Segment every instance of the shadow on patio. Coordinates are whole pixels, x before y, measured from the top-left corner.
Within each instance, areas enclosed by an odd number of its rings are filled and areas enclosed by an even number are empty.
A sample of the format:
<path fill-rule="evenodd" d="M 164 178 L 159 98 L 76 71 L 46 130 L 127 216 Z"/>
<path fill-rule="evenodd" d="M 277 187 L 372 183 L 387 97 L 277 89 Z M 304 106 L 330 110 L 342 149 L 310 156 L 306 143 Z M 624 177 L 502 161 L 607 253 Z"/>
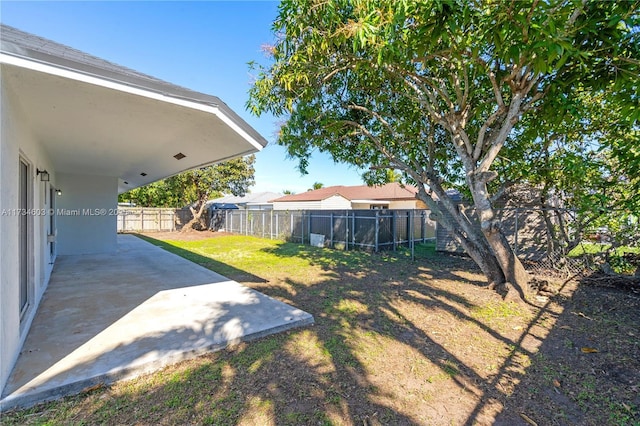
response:
<path fill-rule="evenodd" d="M 107 255 L 59 256 L 51 279 L 21 353 L 2 395 L 2 410 L 29 405 L 80 391 L 86 387 L 134 376 L 235 343 L 256 338 L 291 328 L 314 323 L 311 315 L 248 288 L 131 235 L 118 235 L 118 253 Z"/>

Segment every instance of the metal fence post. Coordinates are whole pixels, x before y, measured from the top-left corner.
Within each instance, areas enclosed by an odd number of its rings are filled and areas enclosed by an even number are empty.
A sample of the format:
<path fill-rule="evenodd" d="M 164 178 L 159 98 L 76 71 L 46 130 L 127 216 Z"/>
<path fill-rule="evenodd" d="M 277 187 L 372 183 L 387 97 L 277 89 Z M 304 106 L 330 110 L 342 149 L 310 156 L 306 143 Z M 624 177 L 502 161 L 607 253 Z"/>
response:
<path fill-rule="evenodd" d="M 290 232 L 291 238 L 295 239 L 294 230 L 294 226 L 293 213 L 289 212 L 290 216 Z"/>
<path fill-rule="evenodd" d="M 393 210 L 392 215 L 392 224 L 391 222 L 392 232 L 393 250 L 396 251 L 397 249 L 397 241 L 396 224 L 396 220 L 397 214 L 396 210 Z"/>
<path fill-rule="evenodd" d="M 352 210 L 352 248 L 355 248 L 356 244 L 356 240 L 355 223 L 355 211 Z"/>
<path fill-rule="evenodd" d="M 412 225 L 410 222 L 411 218 L 410 214 L 410 210 L 409 210 L 405 213 L 407 213 L 405 230 L 406 230 L 407 236 L 407 243 L 410 244 L 409 242 L 413 237 L 413 235 L 411 233 Z M 407 246 L 410 247 L 410 246 L 411 245 Z"/>
<path fill-rule="evenodd" d="M 415 248 L 413 231 L 414 229 L 414 221 L 413 210 L 409 210 L 408 213 L 409 224 L 409 228 L 410 236 L 409 243 L 411 250 L 411 256 L 413 262 L 415 259 Z"/>
<path fill-rule="evenodd" d="M 333 211 L 330 215 L 330 241 L 329 245 L 332 249 L 334 246 L 333 242 L 334 236 L 334 216 Z"/>
<path fill-rule="evenodd" d="M 380 230 L 379 223 L 379 211 L 380 210 L 376 209 L 375 214 L 375 252 L 379 252 L 379 234 Z"/>
<path fill-rule="evenodd" d="M 349 217 L 348 212 L 349 211 L 345 210 L 345 250 L 348 250 L 349 246 L 349 236 L 350 238 L 349 231 Z"/>

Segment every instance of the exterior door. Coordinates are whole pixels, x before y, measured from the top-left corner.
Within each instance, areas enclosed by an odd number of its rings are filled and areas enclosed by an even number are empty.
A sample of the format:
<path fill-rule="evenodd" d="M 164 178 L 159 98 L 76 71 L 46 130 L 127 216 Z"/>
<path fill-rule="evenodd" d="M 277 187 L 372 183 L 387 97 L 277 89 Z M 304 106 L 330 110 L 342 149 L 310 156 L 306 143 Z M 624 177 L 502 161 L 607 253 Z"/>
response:
<path fill-rule="evenodd" d="M 29 246 L 30 222 L 28 213 L 30 206 L 29 200 L 30 192 L 30 183 L 29 166 L 24 160 L 20 159 L 19 166 L 19 211 L 18 220 L 19 242 L 18 246 L 19 252 L 19 308 L 21 317 L 26 311 L 29 304 L 29 274 L 30 270 L 29 253 Z"/>
<path fill-rule="evenodd" d="M 49 235 L 56 235 L 56 207 L 55 203 L 56 199 L 56 191 L 54 187 L 50 185 L 49 190 L 50 201 L 49 206 Z M 53 263 L 56 254 L 55 239 L 49 242 L 50 263 Z"/>

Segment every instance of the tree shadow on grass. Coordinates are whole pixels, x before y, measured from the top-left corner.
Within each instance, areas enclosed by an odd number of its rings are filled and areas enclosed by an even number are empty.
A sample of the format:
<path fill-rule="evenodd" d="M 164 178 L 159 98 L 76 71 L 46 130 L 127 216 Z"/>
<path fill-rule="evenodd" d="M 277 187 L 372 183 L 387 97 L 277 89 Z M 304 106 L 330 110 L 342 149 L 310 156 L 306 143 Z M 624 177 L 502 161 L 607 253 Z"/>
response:
<path fill-rule="evenodd" d="M 327 252 L 307 247 L 301 248 L 297 256 L 308 257 L 325 268 L 345 267 L 350 271 L 364 272 L 364 277 L 357 279 L 342 279 L 323 283 L 321 287 L 314 286 L 313 297 L 323 297 L 321 311 L 309 310 L 317 319 L 316 328 L 327 327 L 325 340 L 331 341 L 334 330 L 359 329 L 365 333 L 374 333 L 394 340 L 409 347 L 451 379 L 449 384 L 461 391 L 473 394 L 473 399 L 492 398 L 493 388 L 500 386 L 505 376 L 513 375 L 513 363 L 522 355 L 533 355 L 519 346 L 529 330 L 518 338 L 512 334 L 508 336 L 485 324 L 474 316 L 474 310 L 480 307 L 463 294 L 428 284 L 429 280 L 462 282 L 466 286 L 485 286 L 481 279 L 461 279 L 461 273 L 469 266 L 463 258 L 445 258 L 444 265 L 431 259 L 415 264 L 405 257 L 383 255 L 372 263 L 370 258 L 381 255 L 367 255 L 364 262 L 362 254 Z M 491 377 L 478 373 L 478 368 L 448 348 L 444 342 L 422 325 L 420 315 L 406 316 L 402 310 L 408 305 L 419 306 L 424 311 L 440 316 L 445 322 L 447 317 L 472 325 L 482 334 L 510 350 L 504 362 Z M 292 293 L 288 288 L 298 288 L 301 284 L 289 279 L 287 288 L 276 286 L 261 287 L 262 291 L 300 306 L 309 304 L 308 297 Z M 364 314 L 352 315 L 338 308 L 345 299 L 368 308 Z M 486 417 L 483 404 L 477 404 L 478 409 L 472 408 L 467 418 L 472 423 Z M 444 410 L 434 409 L 432 417 L 428 414 L 421 418 L 428 422 L 441 421 L 443 413 L 447 411 L 445 406 Z M 355 349 L 349 346 L 349 338 L 344 338 L 340 347 L 344 350 L 354 353 Z M 275 255 L 289 255 L 277 249 L 268 249 Z M 464 416 L 449 420 L 455 423 L 464 423 Z M 367 376 L 366 367 L 359 365 L 362 376 Z M 373 392 L 370 397 L 377 400 L 381 397 Z M 326 318 L 334 325 L 324 324 Z M 351 264 L 352 256 L 356 261 Z"/>
<path fill-rule="evenodd" d="M 425 277 L 457 281 L 466 276 L 464 261 L 456 265 L 456 259 L 445 259 L 446 268 L 442 268 L 438 259 L 420 259 L 418 269 L 413 269 L 412 265 L 396 258 L 389 261 L 390 268 L 367 268 L 366 273 L 390 283 L 385 290 L 368 278 L 354 284 L 352 288 L 362 285 L 367 288 L 355 297 L 352 289 L 348 297 L 377 310 L 347 321 L 352 326 L 390 337 L 411 346 L 452 376 L 452 380 L 460 389 L 471 389 L 477 397 L 475 404 L 467 413 L 466 419 L 458 418 L 453 423 L 466 424 L 491 423 L 494 416 L 500 413 L 495 420 L 499 424 L 528 424 L 527 418 L 541 418 L 540 424 L 626 424 L 629 419 L 637 419 L 639 403 L 637 385 L 640 373 L 631 374 L 630 370 L 639 371 L 624 366 L 625 360 L 609 359 L 602 368 L 603 374 L 626 383 L 631 389 L 623 400 L 617 400 L 612 396 L 601 396 L 593 387 L 594 380 L 585 379 L 571 397 L 562 394 L 558 387 L 550 386 L 549 371 L 558 370 L 545 359 L 554 352 L 548 348 L 558 345 L 558 336 L 565 335 L 570 328 L 566 321 L 569 315 L 563 305 L 570 309 L 577 304 L 585 303 L 590 299 L 579 291 L 554 298 L 543 305 L 530 308 L 531 316 L 524 323 L 514 324 L 513 331 L 506 333 L 479 319 L 473 309 L 482 307 L 460 293 L 425 285 Z M 420 320 L 406 317 L 396 303 L 397 299 L 421 305 L 429 310 L 448 314 L 478 329 L 481 333 L 505 346 L 509 351 L 497 361 L 497 368 L 488 375 L 480 374 L 477 367 L 438 342 L 436 337 L 421 326 Z M 348 254 L 335 254 L 341 261 L 326 260 L 313 249 L 303 249 L 300 256 L 309 256 L 327 268 L 348 264 Z M 547 371 L 546 406 L 535 404 L 540 381 L 540 370 Z M 281 289 L 273 288 L 265 291 L 292 301 L 304 303 Z M 627 354 L 638 352 L 631 343 L 634 330 L 626 330 Z M 572 377 L 584 377 L 586 371 L 580 365 L 573 370 Z M 639 356 L 631 356 L 631 365 L 640 365 Z M 600 338 L 611 341 L 605 330 L 600 330 Z M 339 303 L 340 297 L 335 297 L 327 303 L 334 306 Z M 480 281 L 469 280 L 463 284 L 483 285 Z M 345 312 L 336 312 L 335 321 L 340 315 L 344 324 Z M 572 353 L 585 357 L 578 348 L 574 348 Z M 607 383 L 610 389 L 616 389 L 616 383 Z M 567 337 L 561 337 L 562 344 L 567 345 Z M 582 346 L 591 344 L 583 338 Z M 637 306 L 626 312 L 637 312 Z M 394 317 L 395 321 L 390 326 L 389 319 Z M 407 268 L 407 273 L 402 274 L 402 267 Z M 627 320 L 625 326 L 635 322 Z M 322 294 L 332 294 L 325 289 Z"/>
<path fill-rule="evenodd" d="M 640 350 L 637 330 L 640 323 L 640 298 L 631 293 L 616 289 L 594 287 L 573 282 L 567 285 L 567 293 L 558 297 L 562 306 L 542 343 L 534 356 L 525 376 L 509 396 L 502 411 L 496 418 L 496 425 L 528 425 L 523 415 L 539 424 L 552 425 L 631 425 L 640 424 Z M 553 301 L 549 301 L 545 307 L 550 307 Z"/>
<path fill-rule="evenodd" d="M 528 360 L 538 357 L 534 353 L 560 314 L 555 305 L 522 313 L 483 288 L 481 278 L 468 272 L 472 268 L 465 259 L 427 258 L 412 262 L 404 255 L 375 255 L 359 252 L 340 252 L 287 244 L 269 250 L 275 256 L 299 256 L 332 273 L 311 284 L 296 276 L 272 282 L 247 274 L 246 284 L 270 296 L 287 302 L 312 314 L 316 322 L 313 327 L 290 331 L 233 347 L 160 371 L 150 380 L 142 380 L 116 386 L 76 400 L 75 413 L 63 420 L 98 422 L 161 424 L 195 423 L 202 424 L 492 424 L 497 414 L 502 424 L 525 421 L 518 415 L 513 415 L 514 397 L 523 392 L 529 371 Z M 240 277 L 246 272 L 195 254 L 202 265 L 229 276 L 226 269 Z M 189 259 L 195 255 L 187 250 L 172 251 Z"/>

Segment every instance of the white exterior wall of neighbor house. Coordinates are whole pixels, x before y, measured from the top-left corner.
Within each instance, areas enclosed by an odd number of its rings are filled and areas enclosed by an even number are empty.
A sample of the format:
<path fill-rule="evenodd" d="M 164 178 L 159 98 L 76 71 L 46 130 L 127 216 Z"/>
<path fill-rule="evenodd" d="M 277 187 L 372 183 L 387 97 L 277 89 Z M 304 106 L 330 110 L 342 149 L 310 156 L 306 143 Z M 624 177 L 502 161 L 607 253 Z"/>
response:
<path fill-rule="evenodd" d="M 334 195 L 326 199 L 315 201 L 273 202 L 273 210 L 342 210 L 351 209 L 351 202 L 340 195 Z"/>
<path fill-rule="evenodd" d="M 352 202 L 352 209 L 357 210 L 367 209 L 371 209 L 373 205 L 374 206 L 385 206 L 385 208 L 388 208 L 390 202 L 386 201 L 382 201 L 378 203 L 372 201 L 370 202 Z"/>
<path fill-rule="evenodd" d="M 419 208 L 417 204 L 417 200 L 402 200 L 398 201 L 391 201 L 389 205 L 390 210 L 391 209 L 414 209 Z"/>
<path fill-rule="evenodd" d="M 281 211 L 288 210 L 316 210 L 321 209 L 321 201 L 302 201 L 298 202 L 273 202 L 273 210 L 277 210 Z"/>
<path fill-rule="evenodd" d="M 426 209 L 426 205 L 422 202 L 418 200 L 390 200 L 383 200 L 375 201 L 377 200 L 373 200 L 366 202 L 352 202 L 352 209 L 369 209 L 373 206 L 385 206 L 385 208 L 390 209 L 406 210 L 415 209 Z"/>
<path fill-rule="evenodd" d="M 47 214 L 51 205 L 49 189 L 56 186 L 55 173 L 46 152 L 28 127 L 28 116 L 20 107 L 19 99 L 5 81 L 3 75 L 1 88 L 0 159 L 0 180 L 2 187 L 0 194 L 0 239 L 2 246 L 0 253 L 0 340 L 2 347 L 0 354 L 0 390 L 4 387 L 21 348 L 49 280 L 52 268 L 52 262 L 47 241 L 49 218 Z M 28 166 L 28 204 L 32 214 L 27 215 L 28 225 L 28 306 L 21 316 L 19 296 L 20 292 L 19 215 L 16 211 L 19 207 L 19 164 L 22 159 Z M 42 182 L 36 173 L 37 169 L 49 171 L 50 182 Z"/>
<path fill-rule="evenodd" d="M 57 240 L 58 248 L 58 254 L 67 255 L 103 253 L 114 253 L 117 249 L 117 196 L 118 180 L 114 177 L 93 176 L 59 173 L 57 177 L 62 194 L 57 199 L 56 211 L 59 213 L 57 219 L 58 236 Z"/>
<path fill-rule="evenodd" d="M 272 210 L 273 208 L 273 204 L 268 204 L 270 203 L 264 204 L 251 204 L 247 203 L 244 207 L 245 210 L 260 210 L 258 211 L 267 210 Z M 242 209 L 241 205 L 238 207 Z"/>
<path fill-rule="evenodd" d="M 345 198 L 340 195 L 334 195 L 326 199 L 321 201 L 321 209 L 326 210 L 336 210 L 351 209 L 351 202 Z"/>

